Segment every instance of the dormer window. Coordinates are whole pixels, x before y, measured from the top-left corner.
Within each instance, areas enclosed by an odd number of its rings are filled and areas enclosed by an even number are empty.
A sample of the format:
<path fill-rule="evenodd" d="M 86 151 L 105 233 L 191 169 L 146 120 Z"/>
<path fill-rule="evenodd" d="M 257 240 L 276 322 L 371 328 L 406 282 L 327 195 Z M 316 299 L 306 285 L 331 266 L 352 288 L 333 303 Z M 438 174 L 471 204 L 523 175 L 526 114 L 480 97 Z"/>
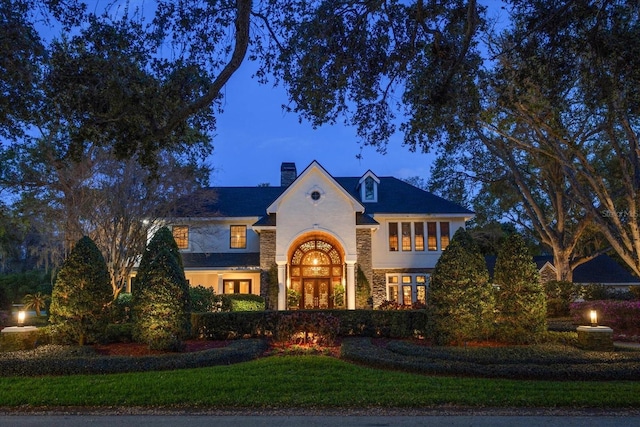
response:
<path fill-rule="evenodd" d="M 361 201 L 367 203 L 374 203 L 378 201 L 378 185 L 381 181 L 369 170 L 359 181 L 360 189 L 360 193 Z"/>

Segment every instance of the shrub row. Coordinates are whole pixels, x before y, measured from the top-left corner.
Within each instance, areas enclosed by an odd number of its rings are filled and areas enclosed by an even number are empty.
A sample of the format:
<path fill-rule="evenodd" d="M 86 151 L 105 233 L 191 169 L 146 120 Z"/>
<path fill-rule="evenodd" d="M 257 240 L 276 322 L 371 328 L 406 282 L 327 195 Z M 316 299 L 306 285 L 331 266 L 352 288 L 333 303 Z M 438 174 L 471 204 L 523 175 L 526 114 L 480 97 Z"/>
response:
<path fill-rule="evenodd" d="M 314 311 L 242 312 L 192 313 L 192 330 L 195 337 L 203 339 L 231 339 L 243 337 L 278 337 L 278 330 L 280 335 L 298 332 L 306 332 L 301 328 L 309 328 L 308 332 L 320 333 L 335 336 L 362 336 L 400 338 L 423 336 L 427 333 L 427 315 L 425 311 L 419 310 L 386 311 L 374 310 L 337 310 L 333 311 Z M 291 321 L 297 318 L 299 325 Z"/>
<path fill-rule="evenodd" d="M 0 376 L 27 376 L 118 373 L 169 370 L 204 367 L 242 362 L 254 359 L 261 355 L 267 348 L 267 343 L 263 340 L 237 340 L 225 347 L 189 353 L 154 355 L 137 357 L 117 356 L 98 356 L 91 347 L 85 346 L 81 347 L 71 346 L 47 345 L 31 350 L 4 353 L 0 353 Z"/>
<path fill-rule="evenodd" d="M 373 344 L 369 338 L 346 338 L 341 345 L 341 358 L 372 366 L 404 370 L 416 373 L 443 375 L 455 375 L 497 378 L 546 380 L 582 380 L 586 381 L 601 380 L 637 380 L 640 374 L 640 353 L 636 352 L 585 352 L 565 346 L 548 344 L 538 348 L 534 346 L 520 349 L 511 347 L 481 348 L 439 347 L 428 347 L 399 342 L 395 342 L 384 347 Z"/>
<path fill-rule="evenodd" d="M 592 309 L 596 310 L 598 314 L 598 324 L 603 325 L 610 326 L 613 330 L 614 339 L 631 339 L 640 337 L 640 301 L 629 301 L 601 300 L 599 301 L 589 301 L 574 303 L 571 306 L 571 314 L 576 324 L 586 325 L 590 324 L 589 314 Z"/>

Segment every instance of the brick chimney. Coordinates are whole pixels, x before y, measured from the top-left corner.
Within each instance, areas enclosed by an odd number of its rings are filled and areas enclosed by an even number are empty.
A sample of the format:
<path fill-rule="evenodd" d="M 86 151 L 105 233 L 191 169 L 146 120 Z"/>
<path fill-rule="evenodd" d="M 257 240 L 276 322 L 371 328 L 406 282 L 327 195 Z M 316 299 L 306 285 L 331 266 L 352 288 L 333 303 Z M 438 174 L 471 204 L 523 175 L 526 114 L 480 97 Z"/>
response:
<path fill-rule="evenodd" d="M 288 187 L 297 177 L 297 171 L 295 163 L 291 162 L 283 162 L 281 165 L 281 187 Z"/>

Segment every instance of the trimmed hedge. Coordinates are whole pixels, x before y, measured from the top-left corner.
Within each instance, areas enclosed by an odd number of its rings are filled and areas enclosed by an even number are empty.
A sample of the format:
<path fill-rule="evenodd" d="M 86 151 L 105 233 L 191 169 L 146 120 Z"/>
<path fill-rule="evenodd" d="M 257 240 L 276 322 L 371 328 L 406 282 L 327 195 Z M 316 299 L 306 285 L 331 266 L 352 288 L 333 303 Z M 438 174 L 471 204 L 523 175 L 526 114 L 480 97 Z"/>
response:
<path fill-rule="evenodd" d="M 221 311 L 239 312 L 248 311 L 265 311 L 265 299 L 258 295 L 248 294 L 225 294 L 220 296 L 222 303 Z"/>
<path fill-rule="evenodd" d="M 403 342 L 391 342 L 385 347 L 373 344 L 369 338 L 350 338 L 344 340 L 341 347 L 341 358 L 376 367 L 406 370 L 415 373 L 442 375 L 452 375 L 497 378 L 544 380 L 582 380 L 586 381 L 635 380 L 640 377 L 640 352 L 586 352 L 564 345 L 550 344 L 522 347 L 477 348 L 424 346 Z"/>
<path fill-rule="evenodd" d="M 197 368 L 243 362 L 257 358 L 267 349 L 267 343 L 263 340 L 239 340 L 231 343 L 227 347 L 188 353 L 155 355 L 138 357 L 116 356 L 98 356 L 91 347 L 85 347 L 50 345 L 42 346 L 32 350 L 4 353 L 0 354 L 0 376 L 29 376 L 120 373 Z"/>
<path fill-rule="evenodd" d="M 401 338 L 427 336 L 427 313 L 423 310 L 384 311 L 380 310 L 324 310 L 322 311 L 305 311 L 303 315 L 311 317 L 311 323 L 315 315 L 318 324 L 328 316 L 338 319 L 337 329 L 333 336 L 359 336 Z M 253 337 L 275 337 L 282 319 L 295 315 L 301 315 L 301 312 L 293 311 L 262 312 L 228 312 L 206 313 L 192 313 L 192 332 L 196 338 L 205 339 L 229 339 Z"/>

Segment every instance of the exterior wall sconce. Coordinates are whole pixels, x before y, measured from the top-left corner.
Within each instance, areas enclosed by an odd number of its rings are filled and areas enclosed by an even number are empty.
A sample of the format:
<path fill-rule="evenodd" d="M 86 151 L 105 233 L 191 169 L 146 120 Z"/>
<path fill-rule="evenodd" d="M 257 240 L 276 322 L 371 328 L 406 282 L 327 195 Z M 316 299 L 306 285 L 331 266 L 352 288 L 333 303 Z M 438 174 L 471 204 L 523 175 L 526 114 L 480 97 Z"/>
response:
<path fill-rule="evenodd" d="M 591 310 L 590 313 L 590 317 L 591 327 L 596 327 L 598 326 L 598 322 L 597 311 L 595 310 Z"/>

